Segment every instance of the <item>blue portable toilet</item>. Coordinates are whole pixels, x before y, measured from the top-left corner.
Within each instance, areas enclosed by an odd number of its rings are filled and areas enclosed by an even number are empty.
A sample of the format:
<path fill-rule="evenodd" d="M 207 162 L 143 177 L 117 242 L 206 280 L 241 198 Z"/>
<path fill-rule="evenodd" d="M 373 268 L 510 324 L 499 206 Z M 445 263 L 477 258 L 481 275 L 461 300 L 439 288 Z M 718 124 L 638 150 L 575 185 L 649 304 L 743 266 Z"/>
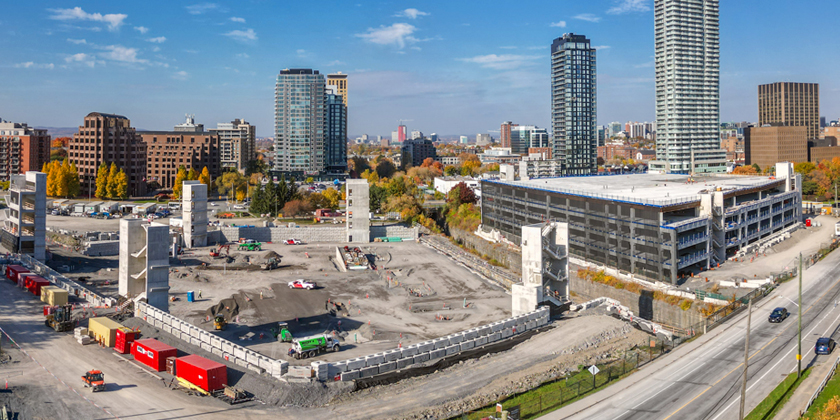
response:
<path fill-rule="evenodd" d="M 187 294 L 187 301 L 190 302 L 195 302 L 195 292 L 193 291 L 188 291 Z"/>
<path fill-rule="evenodd" d="M 336 187 L 338 187 L 340 185 L 340 181 L 338 179 L 334 179 L 334 182 L 333 182 Z"/>

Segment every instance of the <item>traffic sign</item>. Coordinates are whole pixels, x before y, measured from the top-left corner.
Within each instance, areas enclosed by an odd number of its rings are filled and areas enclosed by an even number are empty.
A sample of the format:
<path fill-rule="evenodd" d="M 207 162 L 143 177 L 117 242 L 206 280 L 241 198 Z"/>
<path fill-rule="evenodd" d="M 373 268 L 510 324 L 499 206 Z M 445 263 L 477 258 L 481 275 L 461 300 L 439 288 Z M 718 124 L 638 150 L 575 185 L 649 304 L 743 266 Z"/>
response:
<path fill-rule="evenodd" d="M 593 365 L 589 367 L 588 370 L 593 376 L 598 374 L 597 373 L 600 371 L 596 365 Z"/>

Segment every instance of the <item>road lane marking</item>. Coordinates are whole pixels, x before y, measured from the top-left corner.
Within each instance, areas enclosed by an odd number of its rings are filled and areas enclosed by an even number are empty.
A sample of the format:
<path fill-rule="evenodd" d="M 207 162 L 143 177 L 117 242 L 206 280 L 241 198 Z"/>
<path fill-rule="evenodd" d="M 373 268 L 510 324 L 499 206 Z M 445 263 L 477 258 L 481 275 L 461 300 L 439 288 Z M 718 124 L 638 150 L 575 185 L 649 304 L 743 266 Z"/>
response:
<path fill-rule="evenodd" d="M 613 420 L 617 420 L 629 412 L 631 410 L 626 410 L 626 411 L 622 413 L 618 416 L 613 419 Z"/>

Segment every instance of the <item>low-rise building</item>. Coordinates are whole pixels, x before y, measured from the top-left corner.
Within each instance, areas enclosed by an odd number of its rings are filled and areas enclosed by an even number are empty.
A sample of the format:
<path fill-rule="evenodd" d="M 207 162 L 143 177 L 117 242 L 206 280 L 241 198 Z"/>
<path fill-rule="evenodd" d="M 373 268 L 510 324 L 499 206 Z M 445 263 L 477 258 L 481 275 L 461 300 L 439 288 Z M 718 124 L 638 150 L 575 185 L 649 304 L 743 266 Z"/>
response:
<path fill-rule="evenodd" d="M 519 163 L 519 173 L 520 179 L 525 180 L 536 178 L 552 178 L 562 176 L 562 163 L 558 160 L 524 157 Z"/>
<path fill-rule="evenodd" d="M 437 156 L 436 159 L 439 162 L 445 167 L 446 166 L 454 166 L 460 164 L 460 160 L 458 156 Z"/>
<path fill-rule="evenodd" d="M 517 164 L 521 159 L 521 155 L 511 153 L 511 148 L 491 148 L 482 153 L 477 155 L 482 164 L 492 164 L 496 163 L 501 164 Z"/>
<path fill-rule="evenodd" d="M 471 189 L 480 197 L 480 180 L 475 178 L 464 176 L 450 176 L 446 177 L 436 177 L 434 180 L 434 187 L 435 191 L 440 192 L 445 195 L 449 193 L 456 185 L 462 182 L 466 184 Z"/>
<path fill-rule="evenodd" d="M 161 188 L 168 189 L 173 188 L 179 167 L 183 167 L 187 170 L 192 169 L 200 173 L 205 166 L 213 179 L 221 175 L 221 165 L 218 133 L 203 131 L 203 125 L 195 124 L 192 116 L 187 116 L 187 122 L 176 127 L 175 131 L 145 131 L 139 133 L 141 140 L 146 146 L 147 153 L 146 170 L 148 181 L 158 183 Z M 185 130 L 183 126 L 191 126 L 196 130 Z"/>
<path fill-rule="evenodd" d="M 687 175 L 648 173 L 614 177 L 571 177 L 522 181 L 504 180 L 482 180 L 482 225 L 485 230 L 497 230 L 507 241 L 520 244 L 522 226 L 549 221 L 569 223 L 569 256 L 654 280 L 677 284 L 684 278 L 724 262 L 743 248 L 800 222 L 802 209 L 801 176 L 793 172 L 793 163 L 777 163 L 775 177 L 711 175 Z"/>

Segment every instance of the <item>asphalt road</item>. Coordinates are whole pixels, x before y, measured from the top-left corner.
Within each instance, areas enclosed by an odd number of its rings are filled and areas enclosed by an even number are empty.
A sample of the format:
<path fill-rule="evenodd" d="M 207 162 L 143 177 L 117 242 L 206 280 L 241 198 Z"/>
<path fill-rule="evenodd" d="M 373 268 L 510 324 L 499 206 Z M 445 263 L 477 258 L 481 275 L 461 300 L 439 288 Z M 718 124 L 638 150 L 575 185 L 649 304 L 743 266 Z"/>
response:
<path fill-rule="evenodd" d="M 745 310 L 721 326 L 648 365 L 622 381 L 586 398 L 543 417 L 543 419 L 699 419 L 722 420 L 737 419 L 739 414 L 747 320 L 747 314 Z M 750 352 L 745 413 L 749 412 L 775 388 L 787 374 L 796 370 L 798 281 L 794 280 L 781 286 L 753 307 L 750 337 Z M 817 337 L 833 335 L 840 320 L 840 309 L 836 306 L 840 297 L 840 252 L 835 252 L 804 272 L 802 304 L 802 368 L 837 356 L 816 356 L 813 350 Z M 780 324 L 769 324 L 768 316 L 775 307 L 785 307 L 793 314 Z"/>

